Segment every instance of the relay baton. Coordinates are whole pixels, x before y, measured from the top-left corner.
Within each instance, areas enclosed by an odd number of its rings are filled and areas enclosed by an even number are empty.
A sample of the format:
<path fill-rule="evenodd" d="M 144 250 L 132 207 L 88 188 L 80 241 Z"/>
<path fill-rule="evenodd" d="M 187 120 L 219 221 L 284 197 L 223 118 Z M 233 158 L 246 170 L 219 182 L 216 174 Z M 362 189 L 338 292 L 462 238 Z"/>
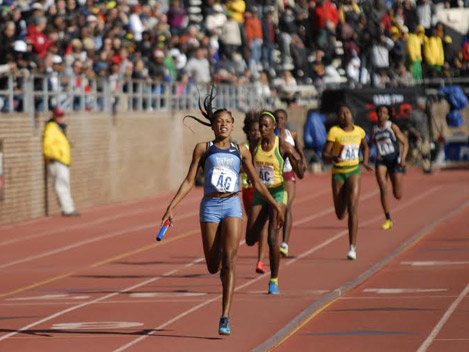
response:
<path fill-rule="evenodd" d="M 168 218 L 164 223 L 162 227 L 161 227 L 159 232 L 156 238 L 157 241 L 161 241 L 163 238 L 171 223 L 171 222 Z"/>

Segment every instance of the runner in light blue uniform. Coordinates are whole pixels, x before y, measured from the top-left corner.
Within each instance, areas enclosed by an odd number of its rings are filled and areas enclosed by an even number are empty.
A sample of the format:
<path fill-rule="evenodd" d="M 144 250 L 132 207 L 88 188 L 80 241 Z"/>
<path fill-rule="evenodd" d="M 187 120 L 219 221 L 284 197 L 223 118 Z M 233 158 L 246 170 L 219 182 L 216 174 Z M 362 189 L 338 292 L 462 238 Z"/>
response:
<path fill-rule="evenodd" d="M 208 271 L 213 274 L 219 272 L 223 287 L 222 312 L 219 322 L 218 334 L 223 335 L 231 335 L 229 317 L 235 285 L 235 268 L 242 231 L 242 212 L 238 186 L 239 175 L 241 164 L 255 190 L 260 194 L 275 211 L 277 215 L 277 223 L 282 227 L 284 220 L 284 215 L 281 209 L 258 176 L 253 164 L 250 151 L 243 145 L 239 146 L 230 142 L 231 134 L 233 130 L 234 120 L 231 112 L 225 109 L 220 109 L 213 111 L 212 103 L 215 98 L 212 87 L 210 94 L 204 100 L 202 109 L 199 102 L 200 112 L 206 120 L 190 115 L 186 116 L 212 129 L 215 137 L 213 141 L 198 143 L 195 147 L 187 176 L 182 182 L 176 194 L 168 206 L 166 211 L 162 218 L 162 225 L 168 220 L 173 221 L 173 212 L 178 203 L 188 194 L 195 185 L 195 180 L 199 166 L 203 167 L 205 176 L 204 195 L 200 207 L 200 221 L 201 235 L 205 259 Z"/>
<path fill-rule="evenodd" d="M 238 146 L 231 142 L 229 149 L 219 149 L 212 142 L 208 142 L 203 166 L 204 172 L 204 197 L 201 202 L 200 207 L 200 221 L 205 222 L 218 223 L 229 217 L 237 217 L 242 219 L 242 211 L 240 199 L 238 195 L 239 189 L 239 177 L 241 160 Z"/>

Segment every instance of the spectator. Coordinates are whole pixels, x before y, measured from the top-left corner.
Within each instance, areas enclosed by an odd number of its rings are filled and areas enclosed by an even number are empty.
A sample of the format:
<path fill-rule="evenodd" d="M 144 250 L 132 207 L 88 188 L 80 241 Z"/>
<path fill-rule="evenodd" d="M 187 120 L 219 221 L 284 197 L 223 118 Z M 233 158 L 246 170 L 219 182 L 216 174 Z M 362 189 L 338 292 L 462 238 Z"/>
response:
<path fill-rule="evenodd" d="M 241 48 L 242 43 L 241 32 L 239 24 L 234 20 L 232 12 L 227 12 L 227 20 L 222 28 L 221 41 L 221 51 L 228 56 L 230 56 L 232 52 L 239 52 Z"/>
<path fill-rule="evenodd" d="M 254 8 L 245 12 L 245 20 L 244 24 L 245 28 L 247 42 L 250 52 L 249 68 L 254 78 L 258 78 L 258 65 L 260 64 L 261 56 L 261 49 L 263 40 L 262 27 L 261 22 L 257 16 L 257 8 Z"/>
<path fill-rule="evenodd" d="M 187 13 L 179 0 L 173 0 L 169 9 L 167 13 L 168 24 L 170 25 L 172 35 L 181 35 L 184 29 L 187 25 Z"/>
<path fill-rule="evenodd" d="M 436 28 L 433 28 L 430 38 L 425 37 L 424 48 L 424 54 L 426 62 L 428 66 L 428 75 L 431 77 L 435 77 L 441 75 L 442 68 L 445 61 L 444 57 L 444 53 L 442 39 L 438 36 Z"/>
<path fill-rule="evenodd" d="M 54 108 L 52 117 L 47 123 L 44 130 L 43 153 L 47 166 L 48 175 L 52 178 L 55 192 L 62 210 L 62 216 L 77 216 L 81 215 L 75 209 L 74 203 L 71 195 L 70 178 L 70 168 L 71 162 L 70 143 L 66 135 L 66 130 L 67 126 L 64 119 L 65 112 L 59 108 Z"/>
<path fill-rule="evenodd" d="M 195 53 L 194 57 L 190 58 L 185 68 L 186 73 L 191 77 L 195 77 L 196 82 L 200 84 L 208 84 L 211 80 L 210 64 L 207 58 L 207 53 L 206 49 L 202 48 L 198 48 Z"/>
<path fill-rule="evenodd" d="M 226 9 L 231 13 L 233 18 L 236 22 L 240 24 L 244 23 L 244 13 L 246 9 L 246 4 L 244 0 L 227 0 L 226 5 Z"/>
<path fill-rule="evenodd" d="M 424 30 L 424 26 L 418 26 L 415 33 L 411 32 L 408 37 L 407 48 L 407 53 L 409 61 L 409 68 L 413 78 L 415 81 L 420 82 L 422 79 L 422 55 L 421 48 L 424 42 L 425 37 Z"/>
<path fill-rule="evenodd" d="M 49 49 L 53 44 L 53 41 L 50 39 L 43 33 L 46 27 L 47 21 L 46 17 L 36 17 L 35 24 L 28 27 L 28 31 L 27 40 L 30 41 L 38 58 L 44 58 L 46 55 Z"/>
<path fill-rule="evenodd" d="M 267 9 L 263 18 L 261 22 L 262 22 L 263 43 L 262 46 L 262 58 L 263 66 L 264 70 L 269 70 L 275 72 L 274 69 L 273 53 L 275 48 L 276 36 L 276 27 L 273 21 L 272 13 L 272 9 Z"/>

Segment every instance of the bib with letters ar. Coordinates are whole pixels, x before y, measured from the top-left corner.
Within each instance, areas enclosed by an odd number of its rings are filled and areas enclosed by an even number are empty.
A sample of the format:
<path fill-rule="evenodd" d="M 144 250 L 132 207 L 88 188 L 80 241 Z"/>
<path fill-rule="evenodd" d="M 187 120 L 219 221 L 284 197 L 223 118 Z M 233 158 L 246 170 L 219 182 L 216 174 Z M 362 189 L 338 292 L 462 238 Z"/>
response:
<path fill-rule="evenodd" d="M 344 161 L 351 161 L 358 160 L 359 158 L 359 145 L 351 144 L 346 144 L 342 146 L 339 158 Z"/>

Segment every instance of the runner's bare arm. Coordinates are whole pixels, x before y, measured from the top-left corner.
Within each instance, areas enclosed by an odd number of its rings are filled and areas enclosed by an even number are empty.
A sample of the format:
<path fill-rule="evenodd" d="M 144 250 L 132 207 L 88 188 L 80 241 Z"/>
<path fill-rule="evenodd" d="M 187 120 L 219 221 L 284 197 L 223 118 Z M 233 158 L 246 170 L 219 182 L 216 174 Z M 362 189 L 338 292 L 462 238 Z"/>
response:
<path fill-rule="evenodd" d="M 405 136 L 397 125 L 393 123 L 391 127 L 396 137 L 400 144 L 402 144 L 400 159 L 400 166 L 403 168 L 407 167 L 406 166 L 406 159 L 409 147 L 407 138 Z"/>
<path fill-rule="evenodd" d="M 305 164 L 301 162 L 301 158 L 300 156 L 292 146 L 288 143 L 282 140 L 280 142 L 280 152 L 284 157 L 288 157 L 292 166 L 293 170 L 299 179 L 302 179 L 304 176 L 305 168 Z"/>
<path fill-rule="evenodd" d="M 203 141 L 202 143 L 198 143 L 194 149 L 192 159 L 187 176 L 186 177 L 181 184 L 176 194 L 168 206 L 166 211 L 162 219 L 162 224 L 168 219 L 172 219 L 172 211 L 183 198 L 191 191 L 195 184 L 195 180 L 197 173 L 200 161 L 205 152 L 207 143 Z"/>
<path fill-rule="evenodd" d="M 284 222 L 284 215 L 280 208 L 278 204 L 274 199 L 269 192 L 267 188 L 262 182 L 257 174 L 255 169 L 253 163 L 250 151 L 244 146 L 240 146 L 240 150 L 242 159 L 242 163 L 245 171 L 254 188 L 270 205 L 276 209 L 277 215 L 277 224 L 279 228 L 283 226 Z"/>
<path fill-rule="evenodd" d="M 301 162 L 304 166 L 304 169 L 306 169 L 306 160 L 305 156 L 303 152 L 303 147 L 302 143 L 298 140 L 298 133 L 295 131 L 291 131 L 292 136 L 295 142 L 295 149 L 300 156 L 301 160 Z"/>
<path fill-rule="evenodd" d="M 364 166 L 366 170 L 370 171 L 374 169 L 369 165 L 369 150 L 368 145 L 365 139 L 363 138 L 361 141 L 360 146 L 362 150 L 363 154 L 363 166 Z"/>
<path fill-rule="evenodd" d="M 333 142 L 329 141 L 327 141 L 325 147 L 324 145 L 323 154 L 323 160 L 326 162 L 336 162 L 336 163 L 340 162 L 340 160 L 339 156 L 334 156 L 333 153 Z"/>

